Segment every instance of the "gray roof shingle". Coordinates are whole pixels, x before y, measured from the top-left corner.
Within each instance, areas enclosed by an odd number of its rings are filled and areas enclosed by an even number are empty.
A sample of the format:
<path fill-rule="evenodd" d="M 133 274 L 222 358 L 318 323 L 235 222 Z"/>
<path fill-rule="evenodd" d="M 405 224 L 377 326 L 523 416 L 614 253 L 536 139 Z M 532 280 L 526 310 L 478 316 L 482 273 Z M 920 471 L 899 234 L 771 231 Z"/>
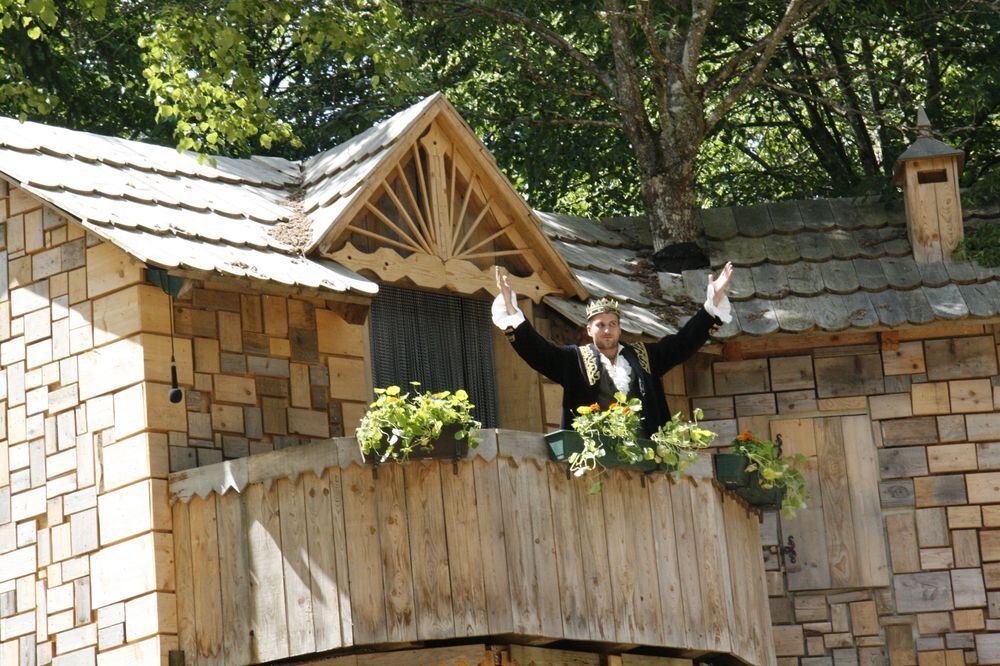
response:
<path fill-rule="evenodd" d="M 729 296 L 734 306 L 734 322 L 718 330 L 717 339 L 810 331 L 832 332 L 883 326 L 892 327 L 1000 315 L 1000 269 L 986 268 L 965 260 L 917 265 L 913 258 L 901 205 L 887 205 L 869 199 L 835 199 L 785 202 L 767 205 L 701 210 L 695 214 L 703 228 L 704 244 L 713 270 L 732 260 L 735 268 Z M 587 285 L 598 295 L 621 296 L 653 317 L 676 306 L 690 307 L 704 300 L 709 269 L 684 271 L 679 277 L 660 273 L 659 284 L 671 287 L 657 294 L 646 288 L 638 261 L 609 262 L 608 249 L 625 247 L 626 242 L 594 221 L 542 213 L 541 217 L 560 221 L 543 227 L 574 269 L 587 269 Z M 640 316 L 623 325 L 624 329 L 656 336 L 665 328 L 672 331 L 685 317 L 659 327 L 644 326 Z M 966 219 L 1000 219 L 1000 205 L 965 210 Z M 621 258 L 651 253 L 651 248 L 620 249 Z M 558 308 L 583 324 L 583 309 Z M 604 270 L 617 274 L 614 280 L 594 276 Z M 636 286 L 626 287 L 621 278 L 630 278 Z M 634 289 L 644 287 L 639 299 Z"/>

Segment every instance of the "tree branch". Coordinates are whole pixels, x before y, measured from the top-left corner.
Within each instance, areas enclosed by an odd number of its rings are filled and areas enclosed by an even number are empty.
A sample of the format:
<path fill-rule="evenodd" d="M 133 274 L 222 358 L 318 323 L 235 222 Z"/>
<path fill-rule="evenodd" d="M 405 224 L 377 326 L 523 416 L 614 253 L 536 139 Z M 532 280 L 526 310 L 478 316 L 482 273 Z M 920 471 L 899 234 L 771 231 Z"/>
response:
<path fill-rule="evenodd" d="M 445 5 L 464 9 L 470 13 L 490 17 L 511 24 L 518 25 L 529 30 L 566 54 L 594 76 L 610 90 L 614 91 L 614 82 L 609 74 L 601 69 L 593 60 L 556 31 L 546 25 L 539 23 L 516 11 L 489 7 L 474 1 L 450 0 L 403 0 L 403 5 L 413 4 L 428 5 Z"/>
<path fill-rule="evenodd" d="M 735 102 L 760 81 L 778 45 L 800 19 L 807 23 L 826 5 L 826 0 L 798 0 L 789 0 L 785 13 L 780 21 L 769 34 L 752 45 L 719 69 L 706 85 L 706 94 L 720 88 L 727 81 L 736 76 L 736 72 L 759 52 L 760 55 L 751 70 L 742 77 L 713 109 L 706 122 L 706 133 L 710 131 L 724 116 Z"/>
<path fill-rule="evenodd" d="M 694 0 L 692 4 L 690 24 L 683 48 L 682 67 L 688 78 L 692 81 L 697 81 L 697 69 L 707 27 L 718 5 L 718 0 Z"/>

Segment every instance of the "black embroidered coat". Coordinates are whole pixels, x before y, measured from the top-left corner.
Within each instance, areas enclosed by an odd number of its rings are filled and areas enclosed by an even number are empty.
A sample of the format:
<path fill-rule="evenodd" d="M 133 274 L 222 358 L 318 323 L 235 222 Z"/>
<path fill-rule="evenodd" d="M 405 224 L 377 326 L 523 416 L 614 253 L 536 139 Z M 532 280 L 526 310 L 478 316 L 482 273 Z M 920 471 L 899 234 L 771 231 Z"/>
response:
<path fill-rule="evenodd" d="M 595 345 L 556 345 L 539 334 L 526 320 L 515 328 L 510 327 L 504 332 L 515 350 L 532 368 L 563 387 L 562 416 L 562 428 L 570 428 L 577 407 L 598 402 L 598 384 L 603 368 Z M 708 339 L 710 334 L 720 326 L 722 322 L 702 308 L 675 334 L 669 335 L 654 343 L 623 343 L 622 354 L 630 365 L 634 377 L 638 377 L 643 411 L 643 436 L 648 437 L 671 417 L 660 379 L 667 371 L 691 357 Z"/>

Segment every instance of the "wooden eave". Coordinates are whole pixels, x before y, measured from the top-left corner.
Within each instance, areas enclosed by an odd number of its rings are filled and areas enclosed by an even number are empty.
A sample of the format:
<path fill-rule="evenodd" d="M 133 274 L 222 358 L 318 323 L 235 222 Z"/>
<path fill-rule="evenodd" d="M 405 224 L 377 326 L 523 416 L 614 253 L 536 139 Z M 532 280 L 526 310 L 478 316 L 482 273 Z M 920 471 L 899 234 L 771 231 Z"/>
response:
<path fill-rule="evenodd" d="M 351 232 L 351 223 L 364 209 L 396 167 L 405 162 L 408 154 L 436 120 L 449 130 L 449 137 L 459 143 L 463 155 L 472 161 L 471 168 L 497 196 L 497 203 L 509 210 L 513 229 L 537 256 L 543 269 L 563 295 L 585 300 L 589 295 L 567 263 L 551 244 L 542 231 L 540 220 L 498 168 L 493 157 L 456 110 L 444 96 L 438 93 L 432 103 L 418 116 L 409 125 L 379 159 L 380 163 L 365 180 L 360 191 L 352 195 L 353 200 L 341 213 L 314 245 L 320 254 L 332 258 L 331 253 L 341 248 Z"/>

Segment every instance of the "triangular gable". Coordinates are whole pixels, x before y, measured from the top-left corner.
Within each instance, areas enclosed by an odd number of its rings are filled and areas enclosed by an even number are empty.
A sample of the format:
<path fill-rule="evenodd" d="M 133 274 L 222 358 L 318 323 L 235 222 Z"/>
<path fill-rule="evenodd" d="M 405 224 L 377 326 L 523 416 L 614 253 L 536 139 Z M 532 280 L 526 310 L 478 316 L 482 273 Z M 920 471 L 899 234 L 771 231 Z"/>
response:
<path fill-rule="evenodd" d="M 517 291 L 537 301 L 549 294 L 585 299 L 588 295 L 565 261 L 542 233 L 539 220 L 498 168 L 489 152 L 440 92 L 352 140 L 304 164 L 303 210 L 314 226 L 314 246 L 321 254 L 351 269 L 373 274 L 386 283 L 410 283 L 419 287 L 471 294 L 494 287 L 492 264 L 504 265 L 512 272 Z"/>

